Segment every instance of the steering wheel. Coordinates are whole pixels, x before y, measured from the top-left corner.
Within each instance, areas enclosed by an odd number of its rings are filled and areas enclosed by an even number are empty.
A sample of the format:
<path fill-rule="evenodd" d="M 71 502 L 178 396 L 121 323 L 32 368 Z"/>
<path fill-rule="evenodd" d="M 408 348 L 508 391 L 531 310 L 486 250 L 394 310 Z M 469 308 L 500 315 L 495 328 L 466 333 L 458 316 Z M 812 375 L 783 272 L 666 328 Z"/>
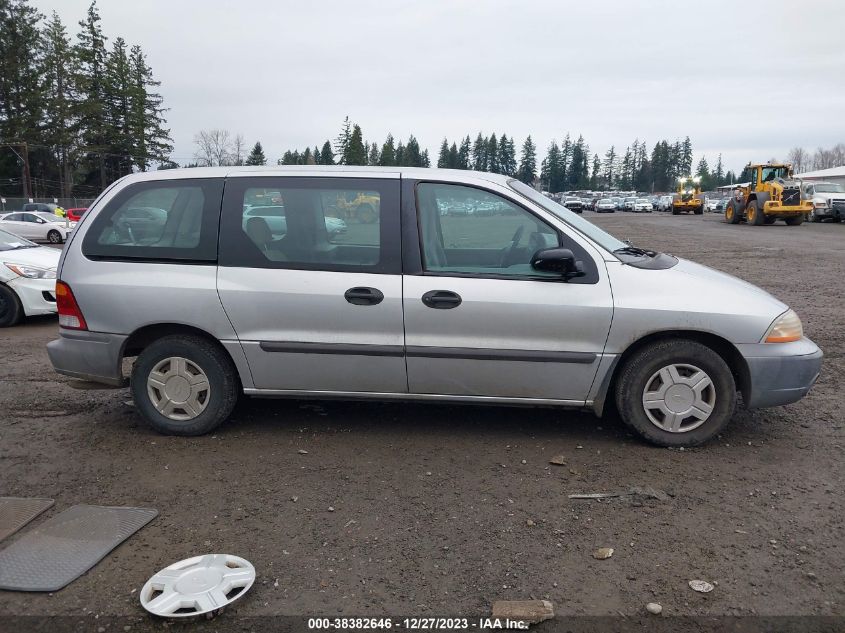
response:
<path fill-rule="evenodd" d="M 516 230 L 512 238 L 511 246 L 504 250 L 500 263 L 500 267 L 503 268 L 507 267 L 507 263 L 515 253 L 524 231 L 525 225 L 520 225 Z"/>

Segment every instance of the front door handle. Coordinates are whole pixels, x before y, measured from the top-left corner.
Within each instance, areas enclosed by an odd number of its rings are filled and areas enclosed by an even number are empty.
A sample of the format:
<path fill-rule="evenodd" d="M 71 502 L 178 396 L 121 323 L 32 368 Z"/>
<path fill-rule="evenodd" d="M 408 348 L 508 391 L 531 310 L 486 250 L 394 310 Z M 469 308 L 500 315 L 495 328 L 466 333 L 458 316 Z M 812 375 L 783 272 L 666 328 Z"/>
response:
<path fill-rule="evenodd" d="M 369 287 L 354 287 L 347 290 L 344 295 L 345 299 L 350 303 L 354 305 L 375 305 L 381 303 L 384 298 L 383 293 L 377 289 Z"/>
<path fill-rule="evenodd" d="M 428 307 L 436 309 L 449 309 L 457 307 L 462 303 L 461 296 L 454 292 L 445 290 L 433 290 L 426 293 L 422 296 L 422 302 Z"/>

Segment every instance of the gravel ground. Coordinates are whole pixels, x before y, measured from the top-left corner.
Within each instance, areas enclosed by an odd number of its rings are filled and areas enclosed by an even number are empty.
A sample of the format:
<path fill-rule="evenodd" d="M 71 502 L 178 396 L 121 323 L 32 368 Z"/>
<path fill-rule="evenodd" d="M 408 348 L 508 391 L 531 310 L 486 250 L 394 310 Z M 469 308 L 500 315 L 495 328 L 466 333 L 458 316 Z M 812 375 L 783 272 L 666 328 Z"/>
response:
<path fill-rule="evenodd" d="M 845 225 L 727 226 L 718 216 L 586 215 L 621 238 L 701 262 L 760 285 L 795 308 L 826 356 L 821 379 L 805 400 L 782 408 L 738 413 L 724 435 L 703 447 L 684 451 L 654 448 L 632 437 L 618 421 L 558 410 L 442 405 L 243 400 L 229 423 L 214 435 L 197 438 L 161 437 L 146 428 L 128 401 L 128 390 L 81 391 L 52 371 L 44 345 L 57 334 L 55 318 L 33 319 L 0 335 L 0 495 L 50 497 L 57 501 L 45 518 L 77 503 L 154 507 L 161 515 L 77 581 L 55 594 L 0 592 L 0 615 L 129 616 L 134 630 L 161 627 L 142 612 L 136 593 L 151 574 L 174 561 L 202 553 L 227 551 L 254 562 L 259 576 L 251 592 L 214 622 L 262 615 L 485 615 L 497 599 L 549 598 L 559 616 L 643 614 L 646 602 L 660 602 L 664 616 L 766 615 L 837 616 L 840 631 L 845 624 L 843 521 L 843 403 L 838 377 L 845 372 L 845 348 L 841 336 L 845 306 Z M 598 501 L 569 500 L 567 494 L 626 491 L 633 485 L 667 492 L 663 500 L 631 496 Z M 687 584 L 695 578 L 717 585 L 710 594 L 695 593 Z M 591 554 L 597 547 L 614 547 L 612 559 L 596 560 Z M 565 456 L 564 466 L 548 464 L 556 454 Z"/>

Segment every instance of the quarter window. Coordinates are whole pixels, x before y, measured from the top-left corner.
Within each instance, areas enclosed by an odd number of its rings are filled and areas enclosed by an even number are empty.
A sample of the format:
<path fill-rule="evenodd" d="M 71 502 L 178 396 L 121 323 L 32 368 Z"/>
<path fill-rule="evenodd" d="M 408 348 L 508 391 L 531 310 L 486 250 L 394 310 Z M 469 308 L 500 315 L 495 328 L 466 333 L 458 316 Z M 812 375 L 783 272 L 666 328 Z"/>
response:
<path fill-rule="evenodd" d="M 137 259 L 215 261 L 216 257 L 219 212 L 222 193 L 222 180 L 200 179 L 187 179 L 153 183 L 136 183 L 119 192 L 95 218 L 83 241 L 83 253 L 90 257 L 108 258 L 112 257 Z"/>
<path fill-rule="evenodd" d="M 539 250 L 560 246 L 560 237 L 555 229 L 520 206 L 493 193 L 465 186 L 434 183 L 421 183 L 417 188 L 418 208 L 424 267 L 426 271 L 436 273 L 457 273 L 498 276 L 529 277 L 559 277 L 559 275 L 534 270 L 530 264 L 533 255 Z"/>

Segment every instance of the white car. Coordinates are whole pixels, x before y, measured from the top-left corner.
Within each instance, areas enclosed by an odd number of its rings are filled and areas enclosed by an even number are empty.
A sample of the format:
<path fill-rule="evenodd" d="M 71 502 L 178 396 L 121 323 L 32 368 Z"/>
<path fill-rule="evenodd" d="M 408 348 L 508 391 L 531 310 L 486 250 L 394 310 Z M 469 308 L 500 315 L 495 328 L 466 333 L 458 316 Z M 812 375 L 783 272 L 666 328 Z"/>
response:
<path fill-rule="evenodd" d="M 720 211 L 719 210 L 720 199 L 716 198 L 708 198 L 705 203 L 705 207 L 707 211 L 714 212 Z"/>
<path fill-rule="evenodd" d="M 650 213 L 653 211 L 653 207 L 650 201 L 644 198 L 640 198 L 633 202 L 631 210 L 636 213 Z"/>
<path fill-rule="evenodd" d="M 13 234 L 34 241 L 45 241 L 55 244 L 60 244 L 67 240 L 76 224 L 65 219 L 46 212 L 13 212 L 0 217 L 0 228 Z"/>
<path fill-rule="evenodd" d="M 56 271 L 61 253 L 58 249 L 43 247 L 4 230 L 0 230 L 0 328 L 16 324 L 25 316 L 30 316 L 57 313 L 57 308 L 55 293 Z"/>

